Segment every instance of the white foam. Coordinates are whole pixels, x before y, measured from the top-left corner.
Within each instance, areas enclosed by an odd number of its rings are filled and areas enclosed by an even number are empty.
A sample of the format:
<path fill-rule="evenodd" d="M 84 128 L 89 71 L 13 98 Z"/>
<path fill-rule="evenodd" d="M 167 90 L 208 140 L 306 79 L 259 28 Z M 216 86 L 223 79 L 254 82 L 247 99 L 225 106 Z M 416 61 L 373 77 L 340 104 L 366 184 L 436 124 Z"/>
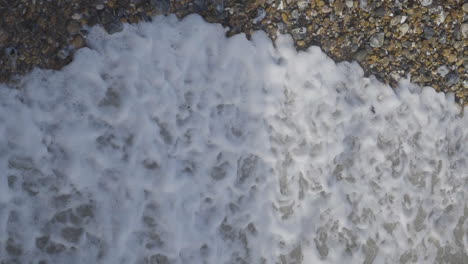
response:
<path fill-rule="evenodd" d="M 322 263 L 431 263 L 435 261 L 466 261 L 468 212 L 466 208 L 468 123 L 466 110 L 462 116 L 452 97 L 403 81 L 396 90 L 364 76 L 357 63 L 335 63 L 316 47 L 297 54 L 289 37 L 279 36 L 276 49 L 264 33 L 255 33 L 250 42 L 241 34 L 226 40 L 222 26 L 204 23 L 199 16 L 190 16 L 181 21 L 170 17 L 155 17 L 154 22 L 125 27 L 122 32 L 110 36 L 95 27 L 89 38 L 89 48 L 80 49 L 72 63 L 60 71 L 37 70 L 23 78 L 18 91 L 2 85 L 0 92 L 0 167 L 2 174 L 0 188 L 0 259 L 4 261 L 62 263 Z"/>

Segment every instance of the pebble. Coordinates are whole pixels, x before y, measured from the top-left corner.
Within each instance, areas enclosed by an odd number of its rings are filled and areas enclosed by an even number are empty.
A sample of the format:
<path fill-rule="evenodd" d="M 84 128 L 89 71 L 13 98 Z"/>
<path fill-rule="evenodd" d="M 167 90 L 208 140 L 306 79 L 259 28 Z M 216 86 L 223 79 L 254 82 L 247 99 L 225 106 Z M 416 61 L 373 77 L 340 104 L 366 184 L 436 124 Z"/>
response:
<path fill-rule="evenodd" d="M 322 7 L 321 12 L 326 14 L 331 12 L 333 10 L 328 6 L 326 5 Z"/>
<path fill-rule="evenodd" d="M 70 54 L 70 50 L 68 48 L 64 48 L 58 51 L 60 52 L 57 53 L 57 57 L 63 60 L 67 58 Z"/>
<path fill-rule="evenodd" d="M 465 23 L 461 25 L 461 31 L 463 38 L 468 38 L 468 23 Z"/>
<path fill-rule="evenodd" d="M 1 29 L 0 30 L 0 45 L 8 39 L 8 33 L 5 31 Z"/>
<path fill-rule="evenodd" d="M 305 0 L 301 0 L 297 2 L 297 4 L 298 8 L 302 10 L 308 7 L 309 2 Z"/>
<path fill-rule="evenodd" d="M 435 34 L 435 32 L 433 28 L 429 27 L 425 27 L 424 30 L 424 37 L 428 40 L 432 39 L 432 38 Z"/>
<path fill-rule="evenodd" d="M 293 10 L 291 13 L 292 18 L 296 20 L 299 19 L 300 14 L 299 13 L 297 10 Z"/>
<path fill-rule="evenodd" d="M 77 35 L 72 41 L 71 43 L 75 49 L 77 49 L 81 48 L 85 46 L 85 42 L 82 36 L 81 35 Z"/>
<path fill-rule="evenodd" d="M 111 22 L 105 25 L 104 26 L 105 30 L 110 34 L 115 34 L 113 33 L 121 32 L 123 29 L 123 24 L 121 22 L 117 21 L 115 22 Z"/>
<path fill-rule="evenodd" d="M 345 3 L 347 7 L 351 9 L 352 8 L 354 4 L 353 0 L 346 0 Z"/>
<path fill-rule="evenodd" d="M 401 34 L 400 34 L 399 38 L 400 38 L 406 34 L 409 30 L 409 25 L 406 23 L 402 24 L 398 27 L 398 28 Z"/>
<path fill-rule="evenodd" d="M 96 4 L 96 9 L 99 10 L 103 10 L 104 9 L 104 5 L 102 4 L 98 4 L 97 6 Z"/>
<path fill-rule="evenodd" d="M 79 33 L 80 27 L 80 25 L 75 21 L 71 21 L 67 26 L 67 30 L 71 35 L 75 35 L 75 34 Z"/>
<path fill-rule="evenodd" d="M 302 27 L 300 28 L 296 28 L 292 30 L 291 31 L 292 37 L 296 40 L 301 40 L 305 37 L 307 32 L 307 28 L 306 27 Z"/>
<path fill-rule="evenodd" d="M 468 13 L 468 3 L 466 3 L 462 6 L 462 10 L 467 13 Z"/>
<path fill-rule="evenodd" d="M 424 6 L 428 6 L 432 4 L 432 0 L 421 0 L 421 5 Z"/>
<path fill-rule="evenodd" d="M 80 16 L 82 15 L 78 13 L 74 13 L 71 18 L 75 20 L 80 20 L 82 16 Z"/>
<path fill-rule="evenodd" d="M 306 42 L 302 40 L 299 40 L 299 42 L 298 40 L 296 44 L 300 47 L 304 47 L 306 44 Z"/>
<path fill-rule="evenodd" d="M 384 33 L 375 33 L 370 39 L 370 46 L 374 48 L 378 48 L 383 46 L 384 40 Z"/>
<path fill-rule="evenodd" d="M 446 84 L 449 86 L 451 86 L 455 84 L 459 81 L 459 75 L 456 73 L 451 73 L 446 76 L 447 79 Z"/>
<path fill-rule="evenodd" d="M 255 18 L 254 18 L 252 22 L 255 24 L 256 24 L 262 21 L 265 17 L 266 13 L 265 9 L 264 9 L 260 7 L 260 8 L 257 9 L 257 14 Z"/>
<path fill-rule="evenodd" d="M 441 66 L 437 69 L 437 73 L 442 76 L 444 76 L 442 77 L 446 76 L 449 72 L 448 68 L 444 65 L 442 66 Z"/>

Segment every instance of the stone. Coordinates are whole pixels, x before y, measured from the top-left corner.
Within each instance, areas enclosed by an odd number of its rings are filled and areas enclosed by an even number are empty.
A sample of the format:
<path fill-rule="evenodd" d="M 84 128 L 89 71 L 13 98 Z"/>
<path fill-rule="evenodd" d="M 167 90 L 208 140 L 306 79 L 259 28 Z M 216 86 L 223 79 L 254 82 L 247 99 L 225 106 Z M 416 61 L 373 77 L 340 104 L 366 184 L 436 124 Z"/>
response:
<path fill-rule="evenodd" d="M 308 7 L 309 1 L 305 0 L 301 0 L 297 2 L 297 5 L 300 10 L 306 9 Z"/>
<path fill-rule="evenodd" d="M 462 9 L 464 12 L 468 13 L 468 3 L 464 3 L 466 4 L 463 4 Z"/>
<path fill-rule="evenodd" d="M 352 9 L 354 4 L 353 0 L 346 0 L 345 3 L 346 6 L 351 9 L 351 7 Z"/>
<path fill-rule="evenodd" d="M 298 40 L 296 44 L 298 45 L 296 46 L 303 47 L 306 45 L 306 42 L 302 40 L 299 40 L 299 42 Z"/>
<path fill-rule="evenodd" d="M 297 10 L 293 10 L 291 13 L 291 17 L 296 20 L 299 19 L 300 14 L 299 13 Z"/>
<path fill-rule="evenodd" d="M 61 234 L 63 238 L 67 241 L 71 243 L 76 243 L 79 241 L 83 234 L 83 228 L 70 227 L 66 227 L 61 230 Z"/>
<path fill-rule="evenodd" d="M 322 7 L 321 12 L 326 14 L 331 12 L 333 10 L 327 5 L 326 5 Z"/>
<path fill-rule="evenodd" d="M 466 38 L 464 39 L 468 38 L 468 23 L 463 23 L 465 24 L 462 24 L 460 28 L 462 36 L 464 37 L 462 38 Z"/>
<path fill-rule="evenodd" d="M 374 12 L 375 12 L 375 16 L 376 15 L 379 17 L 384 17 L 386 15 L 386 11 L 385 7 L 381 7 L 377 8 Z"/>
<path fill-rule="evenodd" d="M 294 39 L 297 40 L 301 40 L 305 38 L 306 37 L 307 29 L 308 28 L 302 27 L 300 28 L 296 28 L 292 30 L 291 29 L 291 34 Z"/>
<path fill-rule="evenodd" d="M 80 20 L 82 18 L 81 14 L 78 13 L 74 13 L 71 18 L 75 20 Z"/>
<path fill-rule="evenodd" d="M 428 6 L 432 4 L 432 0 L 420 0 L 422 6 L 426 6 L 424 7 Z"/>
<path fill-rule="evenodd" d="M 72 41 L 71 43 L 75 49 L 77 49 L 81 48 L 85 46 L 85 41 L 81 35 L 77 35 Z"/>
<path fill-rule="evenodd" d="M 98 4 L 98 6 L 97 4 L 95 8 L 98 10 L 103 10 L 104 9 L 104 5 L 102 4 Z"/>
<path fill-rule="evenodd" d="M 458 73 L 451 73 L 446 76 L 446 85 L 448 86 L 452 86 L 459 82 L 459 77 Z"/>
<path fill-rule="evenodd" d="M 4 30 L 0 29 L 0 45 L 1 45 L 7 41 L 8 37 L 8 33 Z"/>
<path fill-rule="evenodd" d="M 375 33 L 370 39 L 370 46 L 374 48 L 379 48 L 383 46 L 384 40 L 384 33 Z"/>
<path fill-rule="evenodd" d="M 255 24 L 259 23 L 260 22 L 265 18 L 266 14 L 266 13 L 265 9 L 261 8 L 258 8 L 257 10 L 257 14 L 255 18 L 251 21 Z"/>
<path fill-rule="evenodd" d="M 448 68 L 444 65 L 443 65 L 439 67 L 438 66 L 437 73 L 443 77 L 447 75 L 449 72 Z"/>
<path fill-rule="evenodd" d="M 80 30 L 81 27 L 80 27 L 79 23 L 75 21 L 71 21 L 67 26 L 67 31 L 72 35 L 78 34 Z"/>
<path fill-rule="evenodd" d="M 111 22 L 105 25 L 104 26 L 105 30 L 110 34 L 112 34 L 120 32 L 123 30 L 123 24 L 121 22 L 117 21 L 113 22 Z"/>
<path fill-rule="evenodd" d="M 432 38 L 435 34 L 435 32 L 433 28 L 429 27 L 425 27 L 424 30 L 424 38 L 428 40 L 432 39 Z"/>
<path fill-rule="evenodd" d="M 343 0 L 336 0 L 334 3 L 333 8 L 334 6 L 334 10 L 336 14 L 341 14 L 344 9 L 345 4 L 344 4 Z"/>
<path fill-rule="evenodd" d="M 406 34 L 409 30 L 409 25 L 406 23 L 402 24 L 398 27 L 398 28 L 400 32 L 400 36 L 399 36 L 400 38 Z"/>

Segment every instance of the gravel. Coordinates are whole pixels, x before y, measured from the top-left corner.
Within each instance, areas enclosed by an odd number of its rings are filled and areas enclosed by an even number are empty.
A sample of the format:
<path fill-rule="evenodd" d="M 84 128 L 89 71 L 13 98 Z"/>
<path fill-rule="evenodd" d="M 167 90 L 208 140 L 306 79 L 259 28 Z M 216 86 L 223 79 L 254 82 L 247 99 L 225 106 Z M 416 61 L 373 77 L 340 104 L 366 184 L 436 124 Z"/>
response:
<path fill-rule="evenodd" d="M 395 86 L 402 77 L 411 76 L 412 81 L 422 86 L 431 86 L 438 91 L 454 93 L 457 100 L 464 104 L 468 102 L 467 76 L 468 62 L 468 4 L 458 0 L 435 1 L 429 0 L 412 1 L 320 0 L 258 0 L 245 2 L 240 0 L 212 1 L 192 0 L 114 0 L 96 1 L 92 0 L 48 1 L 44 0 L 28 1 L 4 0 L 0 4 L 0 83 L 14 80 L 15 76 L 27 73 L 34 67 L 60 69 L 71 61 L 76 50 L 86 45 L 86 27 L 101 24 L 111 35 L 120 32 L 124 23 L 137 23 L 141 21 L 151 21 L 153 15 L 173 13 L 180 18 L 193 13 L 201 14 L 208 22 L 220 23 L 227 27 L 227 37 L 243 32 L 248 38 L 254 30 L 264 30 L 274 41 L 279 33 L 291 34 L 299 50 L 303 50 L 312 45 L 317 45 L 336 61 L 359 61 L 367 75 L 373 74 L 380 80 Z M 447 79 L 437 71 L 443 65 L 459 78 Z M 15 55 L 8 53 L 14 49 Z"/>

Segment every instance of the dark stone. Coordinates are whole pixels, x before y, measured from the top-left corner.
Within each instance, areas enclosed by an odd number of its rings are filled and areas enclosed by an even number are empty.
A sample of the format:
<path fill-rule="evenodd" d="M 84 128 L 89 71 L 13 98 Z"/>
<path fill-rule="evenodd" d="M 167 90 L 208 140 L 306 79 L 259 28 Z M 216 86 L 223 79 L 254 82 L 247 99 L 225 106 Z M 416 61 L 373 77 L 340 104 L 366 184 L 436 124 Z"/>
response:
<path fill-rule="evenodd" d="M 432 39 L 432 38 L 435 34 L 435 32 L 433 28 L 429 27 L 425 27 L 424 30 L 424 38 L 428 40 Z"/>
<path fill-rule="evenodd" d="M 43 250 L 47 244 L 47 243 L 49 240 L 49 236 L 44 236 L 36 238 L 36 247 L 39 249 Z"/>
<path fill-rule="evenodd" d="M 15 242 L 12 238 L 8 238 L 7 242 L 6 243 L 5 249 L 9 255 L 14 256 L 18 256 L 22 255 L 23 251 L 20 244 L 16 243 Z"/>
<path fill-rule="evenodd" d="M 168 257 L 164 255 L 160 254 L 155 254 L 157 255 L 152 255 L 148 260 L 147 258 L 146 264 L 168 264 L 170 263 Z"/>
<path fill-rule="evenodd" d="M 94 216 L 94 206 L 91 204 L 85 204 L 78 206 L 76 209 L 76 211 L 80 217 L 88 217 L 93 218 Z"/>
<path fill-rule="evenodd" d="M 64 251 L 65 250 L 65 246 L 62 244 L 51 241 L 50 241 L 48 245 L 45 249 L 45 251 L 49 254 L 53 255 L 54 254 L 58 254 Z"/>
<path fill-rule="evenodd" d="M 64 239 L 69 242 L 73 243 L 77 243 L 80 239 L 83 234 L 83 228 L 70 227 L 66 227 L 61 230 L 61 234 Z"/>
<path fill-rule="evenodd" d="M 115 22 L 111 22 L 104 25 L 105 30 L 110 34 L 112 34 L 120 32 L 123 30 L 123 24 L 119 21 L 113 21 Z"/>

